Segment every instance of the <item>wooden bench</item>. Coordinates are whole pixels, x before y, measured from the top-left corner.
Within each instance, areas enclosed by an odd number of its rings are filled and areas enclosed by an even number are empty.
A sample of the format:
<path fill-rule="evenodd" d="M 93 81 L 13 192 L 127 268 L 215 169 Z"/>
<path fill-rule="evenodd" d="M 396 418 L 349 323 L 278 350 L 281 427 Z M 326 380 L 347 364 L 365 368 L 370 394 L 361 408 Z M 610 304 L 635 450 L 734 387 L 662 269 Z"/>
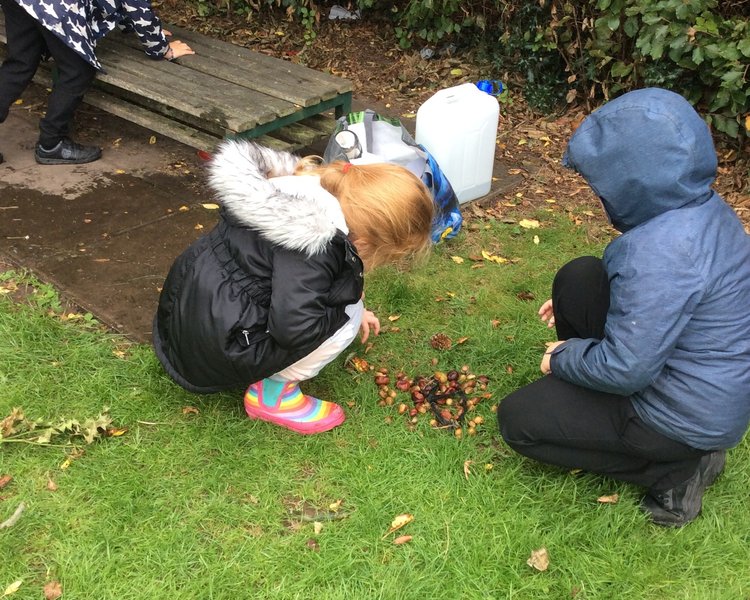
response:
<path fill-rule="evenodd" d="M 97 56 L 107 72 L 98 74 L 84 101 L 105 111 L 196 148 L 210 151 L 222 139 L 228 137 L 252 138 L 277 149 L 296 150 L 329 136 L 334 128 L 334 119 L 351 110 L 352 93 L 350 81 L 293 63 L 265 55 L 188 30 L 165 24 L 175 39 L 185 41 L 196 53 L 171 62 L 146 57 L 136 35 L 113 31 L 97 45 Z M 48 66 L 39 69 L 35 80 L 44 85 L 50 85 L 51 74 Z M 0 10 L 0 57 L 4 55 L 5 31 L 3 15 Z"/>

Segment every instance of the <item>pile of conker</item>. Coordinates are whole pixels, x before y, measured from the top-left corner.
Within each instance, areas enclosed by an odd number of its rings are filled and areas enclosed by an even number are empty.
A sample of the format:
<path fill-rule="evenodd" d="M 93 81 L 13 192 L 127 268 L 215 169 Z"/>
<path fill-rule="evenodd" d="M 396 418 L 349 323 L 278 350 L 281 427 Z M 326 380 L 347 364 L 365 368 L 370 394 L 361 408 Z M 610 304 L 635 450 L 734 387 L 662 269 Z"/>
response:
<path fill-rule="evenodd" d="M 465 426 L 467 435 L 476 435 L 478 427 L 484 423 L 484 418 L 480 415 L 472 415 L 477 405 L 483 400 L 491 398 L 491 394 L 486 392 L 489 379 L 486 375 L 474 375 L 467 364 L 458 370 L 436 371 L 430 376 L 422 376 L 410 377 L 401 370 L 392 378 L 387 368 L 378 368 L 374 374 L 374 381 L 378 388 L 378 405 L 383 407 L 397 405 L 398 415 L 405 415 L 409 429 L 414 428 L 422 415 L 429 415 L 431 426 L 438 429 L 445 429 L 452 432 L 457 437 L 463 437 Z"/>

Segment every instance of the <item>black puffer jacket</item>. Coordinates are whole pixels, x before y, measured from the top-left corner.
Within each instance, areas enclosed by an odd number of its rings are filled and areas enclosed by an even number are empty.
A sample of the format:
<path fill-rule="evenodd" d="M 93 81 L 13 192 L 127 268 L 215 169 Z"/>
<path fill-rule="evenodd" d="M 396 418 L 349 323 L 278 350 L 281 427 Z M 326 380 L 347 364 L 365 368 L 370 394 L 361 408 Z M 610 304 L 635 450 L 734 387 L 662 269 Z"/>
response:
<path fill-rule="evenodd" d="M 192 392 L 207 393 L 244 386 L 280 371 L 311 352 L 346 322 L 345 306 L 359 301 L 363 287 L 363 264 L 345 233 L 345 224 L 337 200 L 320 187 L 317 177 L 277 177 L 290 174 L 298 159 L 287 152 L 278 152 L 247 142 L 225 141 L 212 161 L 210 182 L 223 206 L 219 222 L 211 232 L 194 242 L 174 263 L 163 286 L 153 329 L 154 350 L 168 374 L 180 385 Z"/>

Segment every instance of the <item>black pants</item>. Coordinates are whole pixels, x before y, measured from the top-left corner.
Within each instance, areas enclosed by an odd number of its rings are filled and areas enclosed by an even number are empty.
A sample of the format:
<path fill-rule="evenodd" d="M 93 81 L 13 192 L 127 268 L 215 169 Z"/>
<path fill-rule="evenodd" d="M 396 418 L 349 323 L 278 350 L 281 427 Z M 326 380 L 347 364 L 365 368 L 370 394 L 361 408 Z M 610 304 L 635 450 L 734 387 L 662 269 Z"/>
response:
<path fill-rule="evenodd" d="M 96 69 L 69 47 L 57 36 L 44 28 L 13 0 L 0 0 L 0 5 L 4 11 L 7 40 L 7 57 L 0 67 L 0 122 L 4 121 L 12 104 L 18 99 L 31 81 L 44 54 L 48 52 L 54 59 L 58 74 L 49 97 L 45 116 L 41 119 L 39 141 L 44 147 L 50 148 L 69 135 L 71 123 L 75 112 L 96 74 Z"/>
<path fill-rule="evenodd" d="M 539 461 L 566 468 L 578 468 L 647 487 L 654 490 L 668 490 L 684 482 L 694 474 L 705 451 L 696 449 L 669 438 L 653 430 L 637 416 L 628 397 L 583 388 L 548 375 L 506 397 L 499 405 L 498 418 L 502 437 L 516 452 Z M 558 338 L 602 338 L 609 304 L 609 283 L 601 261 L 593 257 L 580 257 L 561 268 L 554 280 L 552 297 Z"/>

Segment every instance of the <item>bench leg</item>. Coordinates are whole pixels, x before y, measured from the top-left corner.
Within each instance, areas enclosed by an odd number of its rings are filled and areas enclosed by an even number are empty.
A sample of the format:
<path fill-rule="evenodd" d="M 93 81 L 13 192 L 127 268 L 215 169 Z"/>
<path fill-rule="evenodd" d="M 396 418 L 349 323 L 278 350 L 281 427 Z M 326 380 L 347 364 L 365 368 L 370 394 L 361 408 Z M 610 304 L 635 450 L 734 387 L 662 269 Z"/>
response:
<path fill-rule="evenodd" d="M 352 93 L 348 92 L 340 95 L 341 103 L 336 105 L 335 110 L 335 118 L 337 119 L 351 112 L 352 104 Z"/>

